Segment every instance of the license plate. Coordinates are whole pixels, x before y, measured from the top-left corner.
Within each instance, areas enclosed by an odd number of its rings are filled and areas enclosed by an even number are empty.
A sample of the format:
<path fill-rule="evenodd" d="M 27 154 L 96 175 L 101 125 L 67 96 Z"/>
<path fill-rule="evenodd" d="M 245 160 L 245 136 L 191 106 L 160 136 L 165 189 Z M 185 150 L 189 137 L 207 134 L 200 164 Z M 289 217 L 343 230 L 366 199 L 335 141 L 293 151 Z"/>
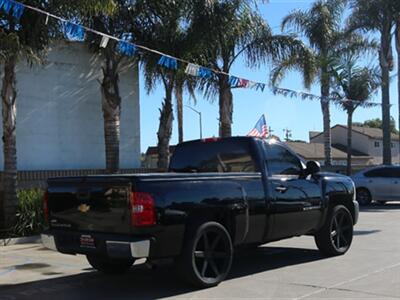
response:
<path fill-rule="evenodd" d="M 85 248 L 95 249 L 96 248 L 95 243 L 95 241 L 93 237 L 89 235 L 81 235 L 80 238 L 80 247 Z"/>

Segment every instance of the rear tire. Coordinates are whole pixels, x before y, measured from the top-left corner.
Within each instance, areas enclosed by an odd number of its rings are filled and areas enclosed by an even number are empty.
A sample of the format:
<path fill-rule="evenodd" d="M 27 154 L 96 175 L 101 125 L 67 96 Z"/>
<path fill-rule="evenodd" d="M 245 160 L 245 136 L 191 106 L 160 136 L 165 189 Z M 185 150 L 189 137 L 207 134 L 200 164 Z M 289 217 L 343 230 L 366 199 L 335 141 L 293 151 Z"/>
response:
<path fill-rule="evenodd" d="M 108 274 L 121 274 L 126 272 L 130 269 L 134 262 L 134 259 L 111 259 L 103 256 L 93 255 L 87 255 L 87 259 L 90 265 L 95 269 L 103 273 Z"/>
<path fill-rule="evenodd" d="M 371 193 L 370 193 L 368 189 L 364 188 L 360 188 L 356 190 L 356 199 L 358 203 L 362 206 L 370 205 L 372 201 Z"/>
<path fill-rule="evenodd" d="M 231 267 L 233 256 L 233 248 L 231 238 L 225 227 L 218 223 L 214 222 L 207 222 L 196 228 L 189 230 L 188 239 L 185 243 L 181 255 L 176 261 L 179 274 L 181 278 L 190 284 L 200 288 L 206 288 L 216 286 L 225 279 L 229 272 Z"/>
<path fill-rule="evenodd" d="M 347 252 L 351 245 L 353 237 L 353 219 L 351 214 L 345 206 L 341 205 L 337 205 L 329 210 L 327 219 L 325 223 L 318 233 L 315 236 L 315 241 L 318 248 L 324 255 L 331 256 L 343 255 Z"/>

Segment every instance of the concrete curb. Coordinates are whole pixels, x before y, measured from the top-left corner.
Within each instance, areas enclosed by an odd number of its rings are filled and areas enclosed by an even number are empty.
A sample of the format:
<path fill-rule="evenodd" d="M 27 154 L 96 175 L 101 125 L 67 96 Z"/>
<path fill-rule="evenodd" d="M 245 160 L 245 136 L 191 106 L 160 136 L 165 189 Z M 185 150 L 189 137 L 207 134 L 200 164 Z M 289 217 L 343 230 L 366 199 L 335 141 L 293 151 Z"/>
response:
<path fill-rule="evenodd" d="M 18 238 L 0 239 L 0 246 L 7 246 L 24 244 L 37 243 L 41 243 L 41 239 L 40 235 L 36 235 L 34 236 L 22 237 Z"/>

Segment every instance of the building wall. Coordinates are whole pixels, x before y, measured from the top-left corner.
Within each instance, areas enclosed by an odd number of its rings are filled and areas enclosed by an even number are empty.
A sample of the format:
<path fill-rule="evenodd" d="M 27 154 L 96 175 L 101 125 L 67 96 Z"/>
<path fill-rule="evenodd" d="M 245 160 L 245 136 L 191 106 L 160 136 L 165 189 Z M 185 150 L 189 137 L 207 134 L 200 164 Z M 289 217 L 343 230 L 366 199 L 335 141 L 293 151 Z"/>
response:
<path fill-rule="evenodd" d="M 17 146 L 18 170 L 93 169 L 105 169 L 104 129 L 101 102 L 101 94 L 98 80 L 101 80 L 101 58 L 90 53 L 84 44 L 77 42 L 59 42 L 53 46 L 48 55 L 47 62 L 44 66 L 35 66 L 31 68 L 24 63 L 19 64 L 17 72 L 18 87 L 17 110 Z M 136 65 L 125 66 L 120 78 L 120 92 L 122 99 L 120 158 L 121 168 L 136 168 L 140 166 L 140 117 L 138 71 Z M 0 152 L 0 168 L 3 169 L 3 153 Z"/>

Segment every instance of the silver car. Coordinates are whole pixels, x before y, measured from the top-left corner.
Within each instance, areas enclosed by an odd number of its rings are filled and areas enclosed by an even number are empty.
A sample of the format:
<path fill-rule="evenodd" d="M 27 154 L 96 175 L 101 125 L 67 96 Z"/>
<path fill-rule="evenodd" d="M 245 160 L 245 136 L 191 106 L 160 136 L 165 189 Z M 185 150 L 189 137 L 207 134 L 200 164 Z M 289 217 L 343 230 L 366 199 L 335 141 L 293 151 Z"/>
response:
<path fill-rule="evenodd" d="M 379 166 L 377 167 L 369 168 L 358 173 L 351 177 L 355 183 L 357 194 L 357 200 L 360 205 L 367 205 L 374 201 L 383 204 L 389 201 L 400 201 L 400 166 Z"/>

